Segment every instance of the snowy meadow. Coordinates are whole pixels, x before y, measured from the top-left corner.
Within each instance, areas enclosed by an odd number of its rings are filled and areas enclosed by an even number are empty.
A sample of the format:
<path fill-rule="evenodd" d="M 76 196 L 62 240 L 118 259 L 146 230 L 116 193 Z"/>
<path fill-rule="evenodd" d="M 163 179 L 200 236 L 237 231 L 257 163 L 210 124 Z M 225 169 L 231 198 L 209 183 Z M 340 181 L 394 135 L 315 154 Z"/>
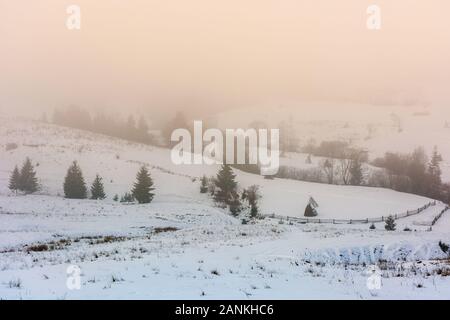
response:
<path fill-rule="evenodd" d="M 445 212 L 431 228 L 431 223 L 447 206 L 439 201 L 419 214 L 395 220 L 395 231 L 386 230 L 384 221 L 375 223 L 304 223 L 298 220 L 312 195 L 319 204 L 319 218 L 359 220 L 391 215 L 414 210 L 430 202 L 429 198 L 381 188 L 320 184 L 278 178 L 271 180 L 261 176 L 233 169 L 239 188 L 259 185 L 258 218 L 250 219 L 248 209 L 234 215 L 226 208 L 217 204 L 208 192 L 200 193 L 202 176 L 214 177 L 220 169 L 220 165 L 174 165 L 170 160 L 170 150 L 34 121 L 16 119 L 1 127 L 0 200 L 0 298 L 5 299 L 313 299 L 448 299 L 450 295 L 450 268 L 447 245 L 450 241 L 450 216 Z M 99 174 L 103 179 L 105 199 L 69 199 L 64 196 L 63 182 L 67 169 L 75 159 L 89 185 Z M 40 186 L 39 191 L 29 194 L 11 192 L 8 187 L 12 169 L 27 157 L 32 160 Z M 154 197 L 151 203 L 123 202 L 119 199 L 132 188 L 138 169 L 144 165 L 153 179 Z M 13 143 L 17 146 L 6 150 Z"/>

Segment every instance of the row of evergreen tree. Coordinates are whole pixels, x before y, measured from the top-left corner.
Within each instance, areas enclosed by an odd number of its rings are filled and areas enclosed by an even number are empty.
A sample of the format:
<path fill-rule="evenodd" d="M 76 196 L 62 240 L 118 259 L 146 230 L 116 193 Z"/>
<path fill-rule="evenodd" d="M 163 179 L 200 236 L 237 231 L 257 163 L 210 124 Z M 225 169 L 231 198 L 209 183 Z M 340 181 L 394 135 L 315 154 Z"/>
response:
<path fill-rule="evenodd" d="M 85 109 L 75 106 L 71 106 L 64 109 L 56 109 L 54 112 L 52 122 L 59 125 L 80 129 L 87 130 L 92 132 L 104 134 L 132 141 L 148 144 L 154 144 L 154 138 L 149 132 L 149 127 L 145 119 L 142 115 L 136 120 L 134 116 L 130 114 L 126 121 L 107 115 L 103 113 L 99 113 L 93 116 Z M 42 121 L 47 121 L 45 116 Z"/>
<path fill-rule="evenodd" d="M 154 196 L 153 189 L 154 191 L 153 182 L 150 173 L 146 167 L 147 166 L 142 166 L 136 176 L 136 181 L 133 186 L 131 193 L 127 193 L 123 198 L 123 202 L 131 202 L 136 201 L 141 204 L 149 203 L 152 202 Z M 87 199 L 87 190 L 81 169 L 75 160 L 68 170 L 64 183 L 64 192 L 66 198 L 75 199 Z M 97 174 L 90 189 L 91 193 L 91 199 L 103 199 L 106 197 L 102 180 L 102 178 Z M 118 196 L 116 195 L 113 200 L 118 200 Z"/>
<path fill-rule="evenodd" d="M 19 191 L 23 192 L 27 194 L 36 192 L 40 189 L 34 168 L 30 159 L 26 158 L 20 170 L 17 165 L 15 167 L 11 175 L 9 182 L 9 189 L 17 193 Z"/>
<path fill-rule="evenodd" d="M 80 167 L 76 161 L 74 161 L 68 170 L 63 184 L 64 193 L 66 198 L 73 199 L 87 199 L 87 189 L 85 181 Z M 92 184 L 90 189 L 91 193 L 91 199 L 101 200 L 106 198 L 104 190 L 104 186 L 101 177 L 97 174 Z"/>
<path fill-rule="evenodd" d="M 17 193 L 19 191 L 29 194 L 39 191 L 39 186 L 34 167 L 30 159 L 27 157 L 20 171 L 16 165 L 11 175 L 9 182 L 9 189 Z M 75 160 L 68 169 L 64 180 L 63 187 L 65 198 L 72 199 L 84 199 L 88 198 L 88 191 L 82 171 L 78 164 Z M 149 203 L 153 200 L 154 194 L 153 180 L 147 168 L 143 165 L 138 172 L 131 193 L 126 193 L 126 202 L 136 201 L 139 203 Z M 97 174 L 90 188 L 90 199 L 101 200 L 106 198 L 102 178 Z"/>
<path fill-rule="evenodd" d="M 230 165 L 225 164 L 221 168 L 215 178 L 208 179 L 205 175 L 201 180 L 200 193 L 206 193 L 209 191 L 215 202 L 223 207 L 228 207 L 231 213 L 236 216 L 248 206 L 251 218 L 255 218 L 259 215 L 258 202 L 260 197 L 258 186 L 254 185 L 244 189 L 239 193 L 235 175 Z M 39 190 L 39 186 L 34 167 L 30 159 L 27 157 L 20 171 L 16 165 L 10 177 L 9 187 L 13 192 L 21 191 L 25 193 L 33 193 Z M 153 200 L 154 194 L 154 184 L 151 176 L 146 166 L 142 166 L 139 170 L 136 176 L 136 180 L 130 193 L 126 193 L 120 201 L 127 202 L 149 203 Z M 77 161 L 74 161 L 68 169 L 64 180 L 63 187 L 65 198 L 72 199 L 84 199 L 88 198 L 88 189 L 86 185 L 82 170 Z M 97 174 L 90 187 L 90 199 L 101 200 L 106 198 L 102 176 Z M 118 202 L 119 198 L 116 194 L 113 199 Z"/>

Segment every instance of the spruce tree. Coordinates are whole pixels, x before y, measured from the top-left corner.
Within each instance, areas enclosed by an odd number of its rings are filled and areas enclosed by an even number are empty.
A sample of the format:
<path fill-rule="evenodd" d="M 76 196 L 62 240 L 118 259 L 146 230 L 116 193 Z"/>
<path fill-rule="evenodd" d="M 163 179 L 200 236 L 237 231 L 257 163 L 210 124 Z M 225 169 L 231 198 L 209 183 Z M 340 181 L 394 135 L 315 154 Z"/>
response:
<path fill-rule="evenodd" d="M 394 216 L 391 216 L 387 217 L 387 218 L 385 222 L 385 229 L 388 231 L 392 231 L 396 230 L 396 226 L 395 221 L 393 217 Z"/>
<path fill-rule="evenodd" d="M 87 191 L 84 179 L 80 168 L 76 161 L 74 161 L 68 170 L 65 178 L 64 185 L 63 184 L 64 189 L 65 197 L 71 199 L 83 199 L 87 198 Z"/>
<path fill-rule="evenodd" d="M 142 166 L 137 174 L 136 181 L 132 190 L 132 194 L 135 199 L 141 204 L 146 203 L 150 203 L 153 199 L 154 193 L 150 192 L 154 190 L 153 185 L 153 181 L 146 167 Z"/>
<path fill-rule="evenodd" d="M 9 189 L 12 191 L 17 192 L 17 191 L 19 188 L 20 178 L 20 174 L 19 170 L 17 166 L 16 165 L 10 177 L 9 184 Z"/>
<path fill-rule="evenodd" d="M 200 193 L 206 193 L 208 190 L 208 180 L 206 176 L 203 176 L 201 179 Z"/>
<path fill-rule="evenodd" d="M 26 193 L 33 193 L 37 191 L 38 191 L 39 187 L 38 186 L 38 182 L 36 177 L 36 173 L 30 159 L 28 158 L 27 157 L 21 169 L 20 174 L 18 189 L 25 192 Z"/>
<path fill-rule="evenodd" d="M 100 200 L 106 199 L 105 198 L 106 196 L 104 192 L 104 187 L 102 182 L 102 178 L 97 174 L 95 179 L 92 184 L 91 189 L 91 199 Z"/>
<path fill-rule="evenodd" d="M 235 197 L 237 188 L 237 183 L 235 180 L 235 175 L 232 170 L 230 165 L 224 164 L 221 168 L 215 180 L 215 188 L 214 199 L 216 202 L 223 203 L 229 205 Z"/>

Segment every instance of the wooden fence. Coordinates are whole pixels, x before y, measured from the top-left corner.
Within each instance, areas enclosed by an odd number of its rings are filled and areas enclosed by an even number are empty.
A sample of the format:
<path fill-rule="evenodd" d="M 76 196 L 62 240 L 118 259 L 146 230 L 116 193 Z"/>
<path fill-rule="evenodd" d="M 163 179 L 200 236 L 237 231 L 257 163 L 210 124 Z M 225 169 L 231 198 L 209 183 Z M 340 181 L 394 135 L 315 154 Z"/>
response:
<path fill-rule="evenodd" d="M 447 207 L 445 208 L 435 217 L 431 223 L 431 226 L 434 226 L 435 224 L 442 216 L 447 210 L 449 210 L 450 207 L 449 206 L 445 206 Z"/>
<path fill-rule="evenodd" d="M 390 215 L 376 218 L 356 219 L 328 219 L 312 218 L 294 217 L 271 214 L 272 215 L 265 215 L 265 217 L 272 218 L 280 219 L 290 221 L 295 221 L 301 223 L 317 223 L 340 224 L 362 224 L 382 222 Z M 414 210 L 392 215 L 395 220 L 419 214 L 428 208 L 436 205 L 436 201 L 432 201 L 419 208 Z M 438 220 L 446 210 L 445 208 L 435 219 Z"/>

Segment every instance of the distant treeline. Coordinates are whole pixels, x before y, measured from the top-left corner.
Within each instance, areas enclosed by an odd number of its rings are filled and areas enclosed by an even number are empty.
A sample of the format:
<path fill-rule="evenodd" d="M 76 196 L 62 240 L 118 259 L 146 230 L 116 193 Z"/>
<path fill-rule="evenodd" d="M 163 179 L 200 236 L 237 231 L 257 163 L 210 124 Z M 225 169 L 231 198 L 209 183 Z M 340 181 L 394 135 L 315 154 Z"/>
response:
<path fill-rule="evenodd" d="M 378 168 L 370 169 L 361 165 L 367 161 L 367 154 L 364 150 L 351 149 L 344 143 L 324 142 L 318 146 L 302 151 L 310 153 L 305 163 L 311 163 L 311 154 L 324 157 L 317 167 L 307 168 L 300 168 L 289 166 L 280 166 L 276 177 L 311 182 L 350 185 L 360 185 L 387 188 L 402 192 L 411 193 L 432 198 L 450 204 L 450 184 L 442 182 L 440 164 L 443 159 L 435 146 L 430 159 L 422 147 L 418 147 L 411 153 L 402 153 L 388 152 L 383 156 L 372 161 L 371 165 Z M 243 170 L 250 172 L 252 170 Z"/>
<path fill-rule="evenodd" d="M 314 156 L 321 157 L 340 159 L 346 159 L 350 158 L 353 154 L 358 154 L 359 160 L 362 162 L 368 162 L 368 151 L 358 148 L 352 147 L 348 142 L 336 140 L 331 140 L 329 141 L 323 141 L 317 146 L 314 141 L 311 141 L 305 146 L 301 149 L 302 152 L 310 154 Z"/>
<path fill-rule="evenodd" d="M 385 168 L 384 172 L 372 176 L 370 183 L 374 185 L 391 188 L 398 191 L 412 193 L 436 199 L 448 203 L 450 202 L 450 184 L 443 183 L 441 179 L 441 174 L 440 163 L 443 160 L 436 147 L 434 149 L 430 160 L 428 158 L 423 148 L 421 147 L 415 149 L 412 153 L 398 153 L 388 152 L 383 157 L 375 159 L 372 163 L 375 166 Z"/>
<path fill-rule="evenodd" d="M 129 116 L 127 120 L 118 119 L 112 116 L 101 113 L 92 116 L 88 111 L 80 107 L 74 106 L 55 110 L 53 115 L 52 122 L 59 125 L 80 129 L 103 134 L 128 140 L 148 144 L 155 144 L 155 139 L 149 132 L 149 127 L 144 117 L 141 115 L 137 121 L 133 115 Z"/>

